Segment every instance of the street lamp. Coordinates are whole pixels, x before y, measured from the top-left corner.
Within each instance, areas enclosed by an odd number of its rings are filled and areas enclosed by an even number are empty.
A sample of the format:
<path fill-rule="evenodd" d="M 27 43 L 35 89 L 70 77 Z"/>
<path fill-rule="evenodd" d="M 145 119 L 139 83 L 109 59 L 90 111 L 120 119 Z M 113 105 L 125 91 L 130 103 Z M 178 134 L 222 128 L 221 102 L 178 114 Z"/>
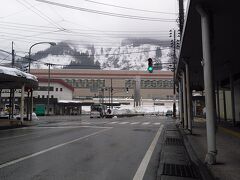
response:
<path fill-rule="evenodd" d="M 51 44 L 49 45 L 54 46 L 57 44 L 54 42 L 40 42 L 36 43 L 30 46 L 29 51 L 29 59 L 28 72 L 30 73 L 31 56 L 31 51 L 34 46 L 40 44 Z M 30 109 L 30 121 L 32 120 L 33 104 L 33 95 L 31 90 L 31 98 L 30 107 L 31 105 Z M 29 97 L 29 91 L 28 93 L 28 99 Z M 27 119 L 28 119 L 28 115 L 27 114 Z M 29 112 L 29 110 L 27 110 L 28 112 Z M 28 107 L 27 109 L 29 109 Z M 26 113 L 28 114 L 29 114 L 29 113 Z"/>
<path fill-rule="evenodd" d="M 31 51 L 32 47 L 36 46 L 34 45 L 43 44 L 51 44 L 49 45 L 54 46 L 57 44 L 54 42 L 40 42 L 33 44 L 29 49 L 29 64 L 28 71 L 30 74 L 30 70 L 31 58 Z"/>

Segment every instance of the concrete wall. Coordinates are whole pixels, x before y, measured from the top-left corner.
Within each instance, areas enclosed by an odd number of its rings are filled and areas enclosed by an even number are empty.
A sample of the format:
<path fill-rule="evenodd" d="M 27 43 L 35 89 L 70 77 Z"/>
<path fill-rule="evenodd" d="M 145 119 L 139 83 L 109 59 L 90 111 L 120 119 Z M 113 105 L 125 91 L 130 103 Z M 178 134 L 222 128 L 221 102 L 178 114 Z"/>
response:
<path fill-rule="evenodd" d="M 234 86 L 235 104 L 235 120 L 239 122 L 240 120 L 240 81 L 236 82 Z"/>
<path fill-rule="evenodd" d="M 228 120 L 232 120 L 232 108 L 231 95 L 231 91 L 227 90 L 225 90 L 225 94 L 226 108 L 226 112 L 227 118 Z M 223 91 L 221 90 L 219 91 L 219 95 L 220 111 L 220 118 L 223 119 L 224 119 L 224 106 Z"/>

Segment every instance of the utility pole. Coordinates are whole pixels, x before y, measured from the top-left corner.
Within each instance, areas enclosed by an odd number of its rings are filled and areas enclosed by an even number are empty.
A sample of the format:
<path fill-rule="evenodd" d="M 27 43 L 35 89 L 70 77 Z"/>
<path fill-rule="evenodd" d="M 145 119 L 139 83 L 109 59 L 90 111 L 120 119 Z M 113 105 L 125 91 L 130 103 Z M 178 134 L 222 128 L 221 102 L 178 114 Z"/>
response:
<path fill-rule="evenodd" d="M 48 89 L 47 102 L 47 115 L 49 115 L 49 103 L 50 89 L 50 67 L 54 65 L 50 63 L 46 63 L 44 64 L 48 66 Z"/>
<path fill-rule="evenodd" d="M 12 40 L 12 67 L 14 67 L 15 59 L 15 52 L 13 47 L 14 43 Z"/>
<path fill-rule="evenodd" d="M 15 106 L 14 108 L 15 100 L 14 93 L 14 89 L 10 89 L 10 98 L 9 107 L 11 111 L 10 110 L 11 116 L 11 118 L 13 118 L 14 110 Z M 15 59 L 15 53 L 13 45 L 14 45 L 14 43 L 12 40 L 12 60 L 11 67 L 13 68 L 14 67 Z"/>
<path fill-rule="evenodd" d="M 184 5 L 183 0 L 179 0 L 179 23 L 180 35 L 180 40 L 183 32 L 184 20 Z"/>
<path fill-rule="evenodd" d="M 174 95 L 173 100 L 173 117 L 176 118 L 176 89 L 175 87 L 176 83 L 175 78 L 176 62 L 177 57 L 176 56 L 176 48 L 178 47 L 179 43 L 178 39 L 177 41 L 176 38 L 176 30 L 170 30 L 170 37 L 173 37 L 173 40 L 171 40 L 171 46 L 173 49 L 173 97 Z"/>
<path fill-rule="evenodd" d="M 111 109 L 113 109 L 113 92 L 112 81 L 112 77 L 111 79 Z"/>

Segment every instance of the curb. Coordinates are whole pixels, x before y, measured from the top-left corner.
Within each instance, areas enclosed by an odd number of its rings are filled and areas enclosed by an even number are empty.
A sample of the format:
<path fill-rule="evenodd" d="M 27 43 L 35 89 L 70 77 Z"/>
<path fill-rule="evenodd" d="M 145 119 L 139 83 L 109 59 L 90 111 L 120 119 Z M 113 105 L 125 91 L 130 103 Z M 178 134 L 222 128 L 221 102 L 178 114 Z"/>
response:
<path fill-rule="evenodd" d="M 184 143 L 182 135 L 179 130 L 175 123 L 170 124 L 172 125 L 165 126 L 165 128 L 163 134 L 162 148 L 161 148 L 159 164 L 157 174 L 157 180 L 198 180 L 202 179 L 201 176 L 198 172 L 198 167 L 192 162 L 190 157 L 189 156 Z"/>
<path fill-rule="evenodd" d="M 205 164 L 199 159 L 190 142 L 188 138 L 188 135 L 191 135 L 182 129 L 183 128 L 178 127 L 180 133 L 183 139 L 184 143 L 184 145 L 189 156 L 189 157 L 193 163 L 197 166 L 198 169 L 202 180 L 213 180 L 215 179 L 209 168 L 208 168 L 206 164 Z"/>

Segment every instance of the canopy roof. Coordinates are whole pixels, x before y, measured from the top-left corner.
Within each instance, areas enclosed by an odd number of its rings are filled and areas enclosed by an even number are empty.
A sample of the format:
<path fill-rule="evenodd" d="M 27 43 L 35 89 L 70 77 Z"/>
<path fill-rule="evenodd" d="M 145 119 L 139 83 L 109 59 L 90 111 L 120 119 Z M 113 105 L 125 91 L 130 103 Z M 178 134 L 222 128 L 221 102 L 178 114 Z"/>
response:
<path fill-rule="evenodd" d="M 211 48 L 214 72 L 214 74 L 216 81 L 222 82 L 226 81 L 229 77 L 230 72 L 233 74 L 235 79 L 239 79 L 240 69 L 240 62 L 238 59 L 239 42 L 233 38 L 238 36 L 237 29 L 238 31 L 238 25 L 239 17 L 237 8 L 239 7 L 236 0 L 231 0 L 227 1 L 221 0 L 190 0 L 187 9 L 187 13 L 184 26 L 181 45 L 179 60 L 177 66 L 177 75 L 179 74 L 182 68 L 184 68 L 184 60 L 189 63 L 190 76 L 190 80 L 191 88 L 196 90 L 203 89 L 203 69 L 201 64 L 202 58 L 202 45 L 201 22 L 201 18 L 199 14 L 196 9 L 197 4 L 201 4 L 201 5 L 208 13 L 210 17 L 211 25 L 210 29 L 211 33 Z"/>
<path fill-rule="evenodd" d="M 27 73 L 26 73 L 15 68 L 11 68 L 2 66 L 0 66 L 0 89 L 9 89 L 13 88 L 14 89 L 21 89 L 22 85 L 25 84 L 25 87 L 28 88 L 33 88 L 33 89 L 37 88 L 38 84 L 38 82 L 37 77 L 31 74 Z"/>

